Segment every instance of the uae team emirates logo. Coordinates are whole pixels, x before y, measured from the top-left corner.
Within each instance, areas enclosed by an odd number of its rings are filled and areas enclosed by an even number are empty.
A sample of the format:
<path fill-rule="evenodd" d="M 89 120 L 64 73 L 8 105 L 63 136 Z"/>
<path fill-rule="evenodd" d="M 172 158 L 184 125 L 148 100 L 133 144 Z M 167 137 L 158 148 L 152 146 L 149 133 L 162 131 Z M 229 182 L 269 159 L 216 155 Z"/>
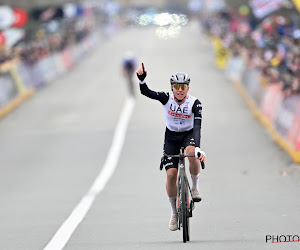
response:
<path fill-rule="evenodd" d="M 168 109 L 168 114 L 174 117 L 185 118 L 190 118 L 191 116 L 192 115 L 180 114 L 179 114 L 173 111 L 169 110 Z"/>

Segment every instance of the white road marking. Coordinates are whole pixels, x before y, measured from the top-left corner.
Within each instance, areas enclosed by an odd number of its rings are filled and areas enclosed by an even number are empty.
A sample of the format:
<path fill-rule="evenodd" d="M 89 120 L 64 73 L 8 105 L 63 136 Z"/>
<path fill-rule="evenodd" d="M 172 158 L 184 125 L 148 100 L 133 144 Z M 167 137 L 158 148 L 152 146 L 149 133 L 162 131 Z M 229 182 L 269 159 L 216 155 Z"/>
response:
<path fill-rule="evenodd" d="M 43 250 L 59 250 L 63 249 L 66 244 L 77 227 L 86 215 L 93 203 L 96 197 L 104 188 L 107 183 L 111 177 L 117 165 L 120 155 L 125 139 L 127 127 L 132 114 L 135 102 L 134 98 L 128 98 L 123 109 L 116 128 L 111 146 L 103 168 L 95 180 L 93 184 L 89 190 L 74 209 L 71 214 L 67 219 L 61 226 L 53 237 Z"/>

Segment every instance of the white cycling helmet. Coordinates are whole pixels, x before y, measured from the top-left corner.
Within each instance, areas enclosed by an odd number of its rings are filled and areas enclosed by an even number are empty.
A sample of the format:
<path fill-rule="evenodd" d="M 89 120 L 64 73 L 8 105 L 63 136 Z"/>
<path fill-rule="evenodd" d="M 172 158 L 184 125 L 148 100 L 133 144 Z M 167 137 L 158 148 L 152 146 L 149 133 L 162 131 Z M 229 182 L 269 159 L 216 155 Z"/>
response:
<path fill-rule="evenodd" d="M 190 81 L 190 78 L 186 73 L 182 72 L 177 72 L 173 74 L 170 79 L 170 83 L 173 84 L 185 84 L 189 85 Z"/>

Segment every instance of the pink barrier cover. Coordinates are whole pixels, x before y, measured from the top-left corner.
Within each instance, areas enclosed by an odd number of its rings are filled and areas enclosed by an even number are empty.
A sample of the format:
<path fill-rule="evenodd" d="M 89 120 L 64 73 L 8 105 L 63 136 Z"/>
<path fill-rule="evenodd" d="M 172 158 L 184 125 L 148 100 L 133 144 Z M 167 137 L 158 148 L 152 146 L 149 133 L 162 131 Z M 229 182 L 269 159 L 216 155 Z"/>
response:
<path fill-rule="evenodd" d="M 283 95 L 281 90 L 281 86 L 278 84 L 274 84 L 269 86 L 266 88 L 265 94 L 262 100 L 261 108 L 260 108 L 262 113 L 267 117 L 269 121 L 273 123 L 276 117 L 278 110 L 283 99 Z"/>
<path fill-rule="evenodd" d="M 66 69 L 69 70 L 72 68 L 74 62 L 72 61 L 71 54 L 69 49 L 66 49 L 62 51 L 61 55 Z"/>
<path fill-rule="evenodd" d="M 292 125 L 289 130 L 287 138 L 290 143 L 294 146 L 297 151 L 300 151 L 300 101 L 299 101 L 296 109 L 294 115 L 294 117 Z"/>

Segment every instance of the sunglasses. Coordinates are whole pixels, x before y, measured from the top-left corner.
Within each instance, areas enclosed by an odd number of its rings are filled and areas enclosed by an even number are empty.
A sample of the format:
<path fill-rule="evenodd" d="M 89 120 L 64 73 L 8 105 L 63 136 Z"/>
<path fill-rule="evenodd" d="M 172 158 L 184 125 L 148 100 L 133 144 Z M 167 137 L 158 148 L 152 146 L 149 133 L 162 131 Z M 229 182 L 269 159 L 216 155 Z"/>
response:
<path fill-rule="evenodd" d="M 173 84 L 172 86 L 177 90 L 179 90 L 181 87 L 182 90 L 186 90 L 188 87 L 188 85 L 186 84 Z"/>

